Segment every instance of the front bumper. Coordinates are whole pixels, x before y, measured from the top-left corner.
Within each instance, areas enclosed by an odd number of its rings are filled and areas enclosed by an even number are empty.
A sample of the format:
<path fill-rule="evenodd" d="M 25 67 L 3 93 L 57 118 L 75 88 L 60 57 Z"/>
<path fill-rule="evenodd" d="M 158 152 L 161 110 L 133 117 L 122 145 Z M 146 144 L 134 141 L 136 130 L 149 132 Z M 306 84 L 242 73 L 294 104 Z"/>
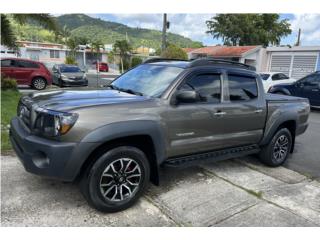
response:
<path fill-rule="evenodd" d="M 88 86 L 88 80 L 86 79 L 84 80 L 78 80 L 74 81 L 66 80 L 61 80 L 63 86 Z"/>
<path fill-rule="evenodd" d="M 20 160 L 26 170 L 27 171 L 34 174 L 65 181 L 73 181 L 77 176 L 82 165 L 91 151 L 95 147 L 91 144 L 66 142 L 62 142 L 51 140 L 33 135 L 26 129 L 21 120 L 17 116 L 11 120 L 10 134 L 10 138 L 13 148 Z"/>

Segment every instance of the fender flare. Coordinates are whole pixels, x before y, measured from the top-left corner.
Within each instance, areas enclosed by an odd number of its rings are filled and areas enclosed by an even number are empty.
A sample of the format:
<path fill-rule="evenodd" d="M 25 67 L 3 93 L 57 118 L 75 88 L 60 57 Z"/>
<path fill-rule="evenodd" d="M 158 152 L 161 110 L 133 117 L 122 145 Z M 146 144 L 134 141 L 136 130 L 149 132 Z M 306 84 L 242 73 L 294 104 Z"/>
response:
<path fill-rule="evenodd" d="M 90 143 L 100 143 L 100 144 L 116 139 L 126 137 L 141 135 L 146 135 L 151 137 L 155 150 L 156 158 L 158 165 L 166 158 L 166 145 L 164 141 L 165 140 L 164 131 L 161 127 L 156 121 L 148 120 L 135 120 L 133 121 L 128 121 L 118 122 L 106 125 L 98 128 L 91 132 L 82 139 L 81 142 Z"/>
<path fill-rule="evenodd" d="M 284 123 L 290 121 L 294 121 L 297 127 L 298 118 L 294 113 L 295 112 L 286 112 L 286 114 L 284 116 L 279 110 L 278 112 L 273 114 L 269 119 L 269 123 L 267 123 L 262 140 L 260 141 L 260 145 L 265 145 L 269 143 L 279 127 L 280 126 Z M 295 139 L 295 136 L 292 136 L 293 139 Z"/>
<path fill-rule="evenodd" d="M 64 170 L 64 175 L 66 175 L 68 179 L 74 180 L 80 173 L 83 166 L 87 161 L 89 156 L 99 147 L 103 144 L 109 141 L 115 140 L 119 138 L 141 135 L 146 135 L 150 137 L 152 141 L 154 146 L 156 159 L 153 164 L 156 168 L 155 176 L 153 176 L 154 182 L 157 186 L 159 183 L 159 167 L 162 162 L 166 159 L 166 149 L 164 132 L 161 128 L 160 124 L 155 121 L 149 120 L 135 120 L 133 121 L 126 121 L 109 124 L 98 128 L 92 131 L 88 134 L 79 142 L 77 147 L 73 153 L 73 157 L 67 163 Z"/>

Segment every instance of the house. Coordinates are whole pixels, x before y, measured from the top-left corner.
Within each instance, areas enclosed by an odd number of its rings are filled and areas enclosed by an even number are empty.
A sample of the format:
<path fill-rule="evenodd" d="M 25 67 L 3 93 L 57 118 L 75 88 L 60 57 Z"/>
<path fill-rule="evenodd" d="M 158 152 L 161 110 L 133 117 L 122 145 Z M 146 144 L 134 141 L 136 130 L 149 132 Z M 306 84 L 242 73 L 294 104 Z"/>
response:
<path fill-rule="evenodd" d="M 243 63 L 256 67 L 257 71 L 260 71 L 262 67 L 263 57 L 265 54 L 265 49 L 261 46 L 209 46 L 195 49 L 184 49 L 188 55 L 189 59 L 193 59 L 205 57 L 211 57 L 220 59 L 227 60 L 235 61 Z"/>
<path fill-rule="evenodd" d="M 320 46 L 282 46 L 278 47 L 267 47 L 266 50 L 265 60 L 262 64 L 262 70 L 265 71 L 278 72 L 282 72 L 293 78 L 298 79 L 315 71 L 320 70 Z"/>
<path fill-rule="evenodd" d="M 19 56 L 23 58 L 26 58 L 38 61 L 45 62 L 59 63 L 63 63 L 66 57 L 67 48 L 63 45 L 62 44 L 50 43 L 33 42 L 29 41 L 17 41 L 17 43 L 19 47 Z"/>
<path fill-rule="evenodd" d="M 16 52 L 5 47 L 1 45 L 1 57 L 18 57 L 40 61 L 49 65 L 64 63 L 70 51 L 66 46 L 62 44 L 52 43 L 34 42 L 28 41 L 17 41 L 17 45 L 19 46 L 19 51 Z M 77 50 L 76 56 L 76 60 L 78 64 L 81 68 L 87 67 L 88 68 L 95 68 L 94 62 L 98 60 L 103 62 L 107 62 L 107 56 L 108 50 L 101 49 L 99 52 L 94 51 L 85 48 Z"/>
<path fill-rule="evenodd" d="M 1 57 L 17 57 L 17 52 L 14 50 L 7 48 L 6 46 L 0 45 L 0 50 L 1 48 L 0 54 L 1 52 Z"/>
<path fill-rule="evenodd" d="M 132 51 L 136 54 L 147 56 L 154 54 L 157 51 L 153 48 L 150 48 L 145 46 L 141 46 L 137 48 Z"/>

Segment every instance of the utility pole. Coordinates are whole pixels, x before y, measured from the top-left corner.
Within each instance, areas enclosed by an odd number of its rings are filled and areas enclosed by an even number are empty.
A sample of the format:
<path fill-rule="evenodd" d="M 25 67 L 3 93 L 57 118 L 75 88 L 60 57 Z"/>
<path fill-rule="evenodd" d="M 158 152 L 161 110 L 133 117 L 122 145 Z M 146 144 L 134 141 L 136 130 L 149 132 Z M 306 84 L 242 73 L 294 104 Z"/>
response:
<path fill-rule="evenodd" d="M 168 27 L 167 22 L 167 15 L 165 12 L 163 15 L 163 22 L 162 37 L 162 41 L 161 52 L 165 52 L 164 51 L 166 48 L 166 35 L 167 25 Z"/>
<path fill-rule="evenodd" d="M 301 28 L 299 28 L 298 32 L 298 36 L 296 44 L 296 46 L 300 46 L 301 42 L 300 40 L 301 36 Z"/>

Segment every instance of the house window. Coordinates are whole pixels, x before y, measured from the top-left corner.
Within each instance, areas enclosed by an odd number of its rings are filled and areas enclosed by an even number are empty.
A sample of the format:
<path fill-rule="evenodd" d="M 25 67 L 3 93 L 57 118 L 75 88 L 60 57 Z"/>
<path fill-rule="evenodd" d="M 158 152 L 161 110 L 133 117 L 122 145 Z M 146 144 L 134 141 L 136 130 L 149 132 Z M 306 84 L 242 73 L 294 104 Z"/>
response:
<path fill-rule="evenodd" d="M 50 50 L 50 58 L 60 58 L 59 54 L 59 50 Z"/>

